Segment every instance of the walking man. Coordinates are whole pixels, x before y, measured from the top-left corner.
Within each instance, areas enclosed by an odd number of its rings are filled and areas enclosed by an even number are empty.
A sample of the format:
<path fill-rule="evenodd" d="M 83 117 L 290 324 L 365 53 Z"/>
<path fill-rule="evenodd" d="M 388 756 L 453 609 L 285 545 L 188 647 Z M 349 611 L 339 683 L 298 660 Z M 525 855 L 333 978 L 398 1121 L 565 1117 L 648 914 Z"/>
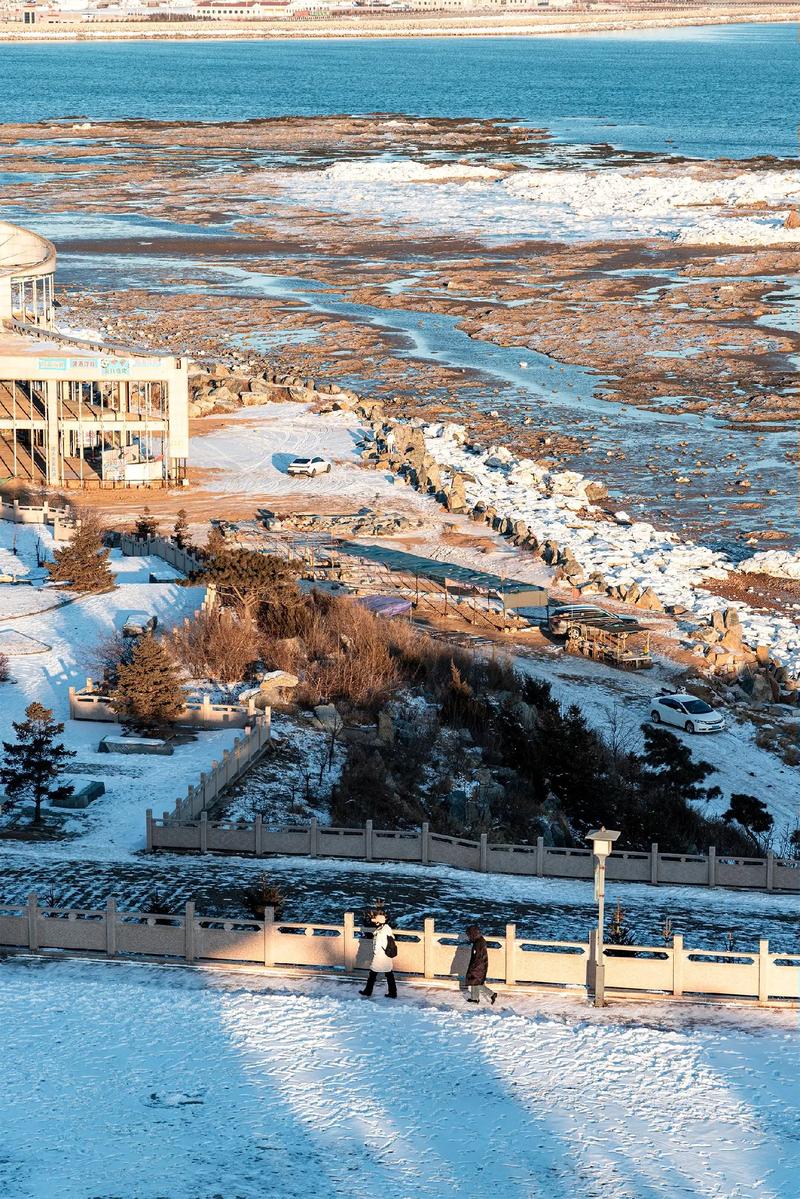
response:
<path fill-rule="evenodd" d="M 372 935 L 373 945 L 371 962 L 366 984 L 360 995 L 371 997 L 378 973 L 382 973 L 386 976 L 387 987 L 386 998 L 397 998 L 396 982 L 393 967 L 393 960 L 397 955 L 397 946 L 385 912 L 377 911 L 371 916 L 375 930 Z"/>
<path fill-rule="evenodd" d="M 472 924 L 466 931 L 467 938 L 471 943 L 471 954 L 465 978 L 466 985 L 470 987 L 471 994 L 467 1002 L 479 1004 L 481 992 L 487 997 L 493 1006 L 498 996 L 485 983 L 488 970 L 488 950 L 486 942 L 479 928 Z"/>

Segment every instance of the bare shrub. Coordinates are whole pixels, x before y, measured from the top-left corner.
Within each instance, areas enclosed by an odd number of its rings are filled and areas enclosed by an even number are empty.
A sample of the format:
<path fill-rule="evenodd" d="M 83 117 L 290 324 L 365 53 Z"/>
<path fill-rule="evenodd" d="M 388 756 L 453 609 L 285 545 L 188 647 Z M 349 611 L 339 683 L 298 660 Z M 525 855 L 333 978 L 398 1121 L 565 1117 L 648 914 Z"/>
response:
<path fill-rule="evenodd" d="M 10 672 L 8 657 L 0 651 L 0 682 L 7 682 L 10 677 Z"/>
<path fill-rule="evenodd" d="M 201 611 L 191 620 L 171 632 L 171 646 L 175 656 L 191 677 L 215 679 L 223 683 L 239 682 L 246 677 L 259 655 L 257 631 L 252 617 L 246 612 L 240 613 L 230 609 L 213 608 Z"/>
<path fill-rule="evenodd" d="M 274 884 L 266 873 L 262 873 L 253 883 L 241 890 L 239 894 L 242 905 L 253 917 L 259 920 L 264 920 L 266 908 L 272 908 L 275 918 L 281 917 L 287 898 L 278 885 Z"/>
<path fill-rule="evenodd" d="M 115 685 L 120 664 L 128 660 L 131 647 L 131 640 L 124 638 L 120 631 L 115 631 L 87 650 L 83 656 L 82 663 L 90 678 L 102 680 L 103 686 L 110 687 Z"/>

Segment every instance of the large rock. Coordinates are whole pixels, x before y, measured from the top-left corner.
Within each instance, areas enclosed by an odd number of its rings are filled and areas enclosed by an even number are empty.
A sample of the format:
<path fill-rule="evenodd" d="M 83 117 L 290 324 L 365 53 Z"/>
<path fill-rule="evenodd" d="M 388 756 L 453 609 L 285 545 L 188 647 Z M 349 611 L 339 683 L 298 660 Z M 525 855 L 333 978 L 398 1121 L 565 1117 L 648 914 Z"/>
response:
<path fill-rule="evenodd" d="M 462 476 L 456 472 L 453 477 L 449 487 L 445 489 L 446 506 L 449 511 L 456 513 L 467 511 L 468 507 L 464 487 L 464 482 Z"/>

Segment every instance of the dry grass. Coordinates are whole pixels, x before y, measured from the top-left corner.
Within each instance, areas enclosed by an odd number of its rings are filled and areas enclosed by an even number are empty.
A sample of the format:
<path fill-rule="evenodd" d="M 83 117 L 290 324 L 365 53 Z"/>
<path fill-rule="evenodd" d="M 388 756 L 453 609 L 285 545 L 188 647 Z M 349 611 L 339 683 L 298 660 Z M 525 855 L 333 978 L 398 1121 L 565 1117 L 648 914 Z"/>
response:
<path fill-rule="evenodd" d="M 314 704 L 336 702 L 351 708 L 375 712 L 400 687 L 423 686 L 428 692 L 439 695 L 450 685 L 453 664 L 472 684 L 492 682 L 500 686 L 509 679 L 508 667 L 498 661 L 482 661 L 469 651 L 438 642 L 403 619 L 381 619 L 353 600 L 336 598 L 323 593 L 312 593 L 304 606 L 296 637 L 263 639 L 262 657 L 269 669 L 287 670 L 303 679 L 295 697 L 302 703 Z"/>
<path fill-rule="evenodd" d="M 173 629 L 170 635 L 170 647 L 179 664 L 194 678 L 208 678 L 227 684 L 242 680 L 259 657 L 259 634 L 254 621 L 245 614 L 240 614 L 228 609 L 201 610 L 194 618 Z"/>

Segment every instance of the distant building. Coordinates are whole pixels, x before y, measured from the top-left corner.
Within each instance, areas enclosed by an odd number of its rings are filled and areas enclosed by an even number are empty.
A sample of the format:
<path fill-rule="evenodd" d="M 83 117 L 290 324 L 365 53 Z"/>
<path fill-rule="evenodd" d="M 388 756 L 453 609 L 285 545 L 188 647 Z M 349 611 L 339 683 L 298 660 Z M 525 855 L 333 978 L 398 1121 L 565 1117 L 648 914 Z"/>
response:
<path fill-rule="evenodd" d="M 187 474 L 188 442 L 188 365 L 185 360 L 137 349 L 128 350 L 61 334 L 54 327 L 54 280 L 57 254 L 52 244 L 35 232 L 0 222 L 0 478 L 59 487 L 162 486 L 183 482 Z"/>

